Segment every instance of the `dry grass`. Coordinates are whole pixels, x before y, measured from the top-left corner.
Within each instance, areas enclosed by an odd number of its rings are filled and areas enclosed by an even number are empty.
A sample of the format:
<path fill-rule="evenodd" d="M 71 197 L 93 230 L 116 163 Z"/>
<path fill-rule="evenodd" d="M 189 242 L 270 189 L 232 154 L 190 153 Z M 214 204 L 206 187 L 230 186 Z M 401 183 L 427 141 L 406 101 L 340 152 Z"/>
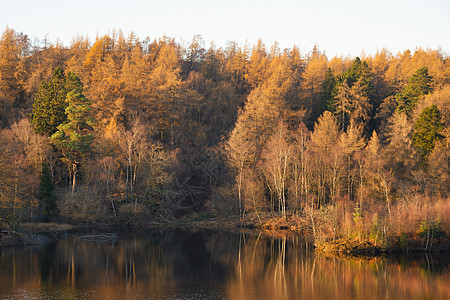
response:
<path fill-rule="evenodd" d="M 443 230 L 447 232 L 450 228 L 450 199 L 441 199 L 433 200 L 428 197 L 422 196 L 417 196 L 411 199 L 399 202 L 391 211 L 391 227 L 393 233 L 406 232 L 416 232 L 421 222 L 425 221 L 440 222 Z"/>
<path fill-rule="evenodd" d="M 36 233 L 37 232 L 53 232 L 70 230 L 70 229 L 74 228 L 73 225 L 62 223 L 58 223 L 52 222 L 48 223 L 40 222 L 28 222 L 26 223 L 21 223 L 20 225 L 22 229 L 28 232 Z"/>
<path fill-rule="evenodd" d="M 348 241 L 356 239 L 362 242 L 369 242 L 375 245 L 386 247 L 406 247 L 409 241 L 425 239 L 429 239 L 431 235 L 441 235 L 450 231 L 450 198 L 433 199 L 423 195 L 417 195 L 404 200 L 400 200 L 388 209 L 384 202 L 372 203 L 363 207 L 363 209 L 358 209 L 354 206 L 339 202 L 314 211 L 310 226 L 314 226 L 314 239 L 316 244 L 343 238 Z"/>

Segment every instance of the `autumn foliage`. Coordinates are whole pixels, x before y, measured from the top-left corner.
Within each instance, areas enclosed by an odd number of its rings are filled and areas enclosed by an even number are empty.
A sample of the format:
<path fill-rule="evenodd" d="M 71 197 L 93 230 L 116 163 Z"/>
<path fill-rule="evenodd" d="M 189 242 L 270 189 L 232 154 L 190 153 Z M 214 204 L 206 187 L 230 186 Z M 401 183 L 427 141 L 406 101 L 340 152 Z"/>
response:
<path fill-rule="evenodd" d="M 45 214 L 39 202 L 39 184 L 44 164 L 47 182 L 51 175 L 57 207 L 51 217 L 93 222 L 146 222 L 148 216 L 169 219 L 195 212 L 207 212 L 219 215 L 236 214 L 243 218 L 247 215 L 271 212 L 285 217 L 292 213 L 309 215 L 313 210 L 335 207 L 337 215 L 344 206 L 353 212 L 355 208 L 364 213 L 378 207 L 381 214 L 391 214 L 405 201 L 421 195 L 432 203 L 438 200 L 448 207 L 449 175 L 449 125 L 450 73 L 449 58 L 442 50 L 420 49 L 394 54 L 384 49 L 372 55 L 359 58 L 328 57 L 316 47 L 309 53 L 301 53 L 297 47 L 281 50 L 276 43 L 268 51 L 262 41 L 252 46 L 230 43 L 224 48 L 211 44 L 207 47 L 199 35 L 185 46 L 168 37 L 141 40 L 133 34 L 127 37 L 118 32 L 91 40 L 77 36 L 70 46 L 32 44 L 27 36 L 6 28 L 0 42 L 0 151 L 0 218 L 4 224 L 27 219 L 37 220 Z M 344 220 L 336 218 L 336 229 Z"/>

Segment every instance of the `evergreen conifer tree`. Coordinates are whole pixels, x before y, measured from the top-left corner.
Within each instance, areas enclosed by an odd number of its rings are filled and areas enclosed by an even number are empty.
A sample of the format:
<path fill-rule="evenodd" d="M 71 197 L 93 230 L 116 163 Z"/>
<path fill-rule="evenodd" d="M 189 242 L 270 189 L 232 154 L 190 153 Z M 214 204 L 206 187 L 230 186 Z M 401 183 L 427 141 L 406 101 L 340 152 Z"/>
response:
<path fill-rule="evenodd" d="M 93 140 L 93 137 L 91 133 L 93 125 L 91 103 L 82 93 L 82 83 L 74 73 L 69 73 L 69 80 L 73 85 L 72 89 L 67 95 L 67 107 L 65 111 L 67 116 L 67 122 L 58 126 L 58 131 L 53 134 L 50 138 L 51 143 L 60 150 L 63 156 L 63 160 L 67 165 L 71 173 L 72 179 L 72 192 L 74 192 L 76 183 L 76 176 L 78 171 L 78 167 L 84 157 L 89 150 Z"/>
<path fill-rule="evenodd" d="M 64 111 L 67 105 L 65 101 L 67 93 L 66 80 L 63 70 L 59 67 L 53 70 L 52 77 L 49 82 L 42 82 L 34 97 L 33 111 L 31 117 L 31 122 L 33 123 L 36 133 L 43 135 L 51 135 L 56 132 L 59 125 L 67 121 L 67 117 Z"/>
<path fill-rule="evenodd" d="M 408 115 L 412 112 L 417 102 L 422 96 L 426 95 L 432 91 L 432 83 L 433 77 L 428 74 L 428 67 L 422 67 L 415 72 L 409 79 L 408 85 L 405 88 L 402 93 L 397 94 L 396 97 L 398 105 L 397 110 L 404 112 Z"/>
<path fill-rule="evenodd" d="M 336 81 L 332 71 L 330 67 L 326 72 L 325 77 L 321 84 L 320 98 L 320 102 L 318 107 L 317 109 L 317 113 L 315 117 L 319 116 L 326 110 L 334 111 L 335 107 L 334 106 L 334 98 L 336 94 Z"/>
<path fill-rule="evenodd" d="M 345 80 L 350 88 L 354 85 L 359 81 L 365 96 L 366 97 L 373 101 L 374 94 L 375 92 L 375 88 L 373 84 L 373 80 L 374 76 L 371 71 L 369 66 L 366 61 L 361 61 L 359 57 L 356 57 L 352 65 L 342 76 L 340 80 L 342 84 Z"/>
<path fill-rule="evenodd" d="M 425 161 L 428 155 L 433 151 L 436 141 L 443 138 L 441 132 L 443 131 L 444 125 L 441 121 L 441 114 L 439 110 L 436 105 L 431 105 L 422 111 L 414 126 L 414 131 L 412 136 L 412 140 L 413 144 L 417 149 L 422 160 Z"/>

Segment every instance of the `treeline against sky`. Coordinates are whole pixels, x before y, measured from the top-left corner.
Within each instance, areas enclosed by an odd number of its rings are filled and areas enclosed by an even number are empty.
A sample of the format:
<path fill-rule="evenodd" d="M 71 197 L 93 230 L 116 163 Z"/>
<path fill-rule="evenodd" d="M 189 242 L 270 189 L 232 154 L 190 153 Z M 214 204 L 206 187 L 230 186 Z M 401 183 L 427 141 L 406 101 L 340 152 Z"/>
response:
<path fill-rule="evenodd" d="M 361 209 L 373 202 L 383 204 L 388 208 L 400 200 L 419 194 L 434 199 L 446 198 L 449 188 L 449 127 L 450 69 L 448 56 L 440 50 L 418 49 L 394 54 L 383 48 L 375 54 L 359 57 L 329 57 L 317 47 L 304 54 L 298 48 L 282 49 L 276 44 L 267 47 L 260 41 L 253 45 L 239 45 L 231 41 L 223 49 L 195 35 L 190 43 L 181 44 L 168 37 L 140 39 L 134 35 L 124 36 L 119 32 L 91 40 L 77 36 L 69 47 L 41 42 L 32 43 L 26 35 L 7 28 L 0 41 L 0 187 L 1 217 L 4 222 L 58 218 L 87 222 L 129 221 L 137 216 L 175 217 L 192 212 L 223 215 L 268 212 L 301 212 L 307 207 L 320 207 L 343 200 Z"/>

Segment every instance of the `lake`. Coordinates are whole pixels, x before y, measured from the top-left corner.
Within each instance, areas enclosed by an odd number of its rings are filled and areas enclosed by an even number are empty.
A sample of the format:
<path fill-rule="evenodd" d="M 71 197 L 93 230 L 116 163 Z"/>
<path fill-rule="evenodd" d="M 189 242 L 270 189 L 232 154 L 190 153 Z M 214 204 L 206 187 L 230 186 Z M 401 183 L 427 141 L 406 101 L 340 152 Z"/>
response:
<path fill-rule="evenodd" d="M 0 299 L 6 299 L 450 299 L 450 275 L 448 255 L 427 255 L 364 259 L 359 258 L 346 259 L 326 258 L 313 252 L 309 244 L 298 236 L 273 237 L 255 232 L 226 232 L 207 230 L 186 231 L 174 229 L 160 229 L 143 232 L 117 232 L 117 239 L 101 241 L 83 238 L 86 234 L 98 234 L 99 232 L 77 232 L 69 235 L 59 234 L 57 239 L 39 247 L 13 248 L 0 249 Z"/>

